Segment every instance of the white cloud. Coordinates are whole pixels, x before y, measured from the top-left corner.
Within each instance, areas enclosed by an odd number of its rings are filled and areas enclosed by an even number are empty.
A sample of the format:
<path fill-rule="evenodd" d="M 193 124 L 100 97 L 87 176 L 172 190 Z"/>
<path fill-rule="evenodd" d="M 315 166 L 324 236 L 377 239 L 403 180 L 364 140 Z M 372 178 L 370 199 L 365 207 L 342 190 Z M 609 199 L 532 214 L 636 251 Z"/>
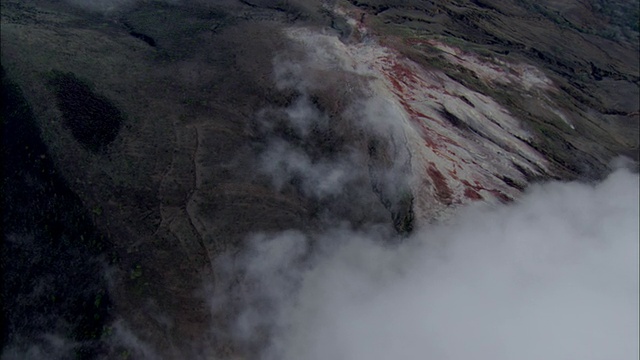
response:
<path fill-rule="evenodd" d="M 494 207 L 478 206 L 466 209 L 449 223 L 425 228 L 395 247 L 372 231 L 367 234 L 336 228 L 313 238 L 299 234 L 286 233 L 259 240 L 273 251 L 258 251 L 247 259 L 247 279 L 260 284 L 258 294 L 272 311 L 264 312 L 254 311 L 250 320 L 268 324 L 273 336 L 262 356 L 266 359 L 342 359 L 346 360 L 407 359 L 549 359 L 638 359 L 638 175 L 619 169 L 600 184 L 556 183 L 534 186 L 518 201 L 507 206 Z M 300 262 L 301 257 L 308 256 L 309 243 L 314 243 L 312 260 Z M 253 261 L 263 264 L 279 264 L 275 267 L 257 266 Z"/>
<path fill-rule="evenodd" d="M 273 140 L 268 144 L 268 148 L 260 155 L 260 170 L 264 173 L 269 174 L 276 189 L 280 190 L 293 180 L 299 180 L 302 191 L 307 195 L 319 198 L 339 195 L 350 181 L 354 180 L 358 174 L 354 169 L 358 157 L 354 152 L 335 160 L 324 159 L 314 160 L 302 149 L 294 146 L 282 140 Z"/>

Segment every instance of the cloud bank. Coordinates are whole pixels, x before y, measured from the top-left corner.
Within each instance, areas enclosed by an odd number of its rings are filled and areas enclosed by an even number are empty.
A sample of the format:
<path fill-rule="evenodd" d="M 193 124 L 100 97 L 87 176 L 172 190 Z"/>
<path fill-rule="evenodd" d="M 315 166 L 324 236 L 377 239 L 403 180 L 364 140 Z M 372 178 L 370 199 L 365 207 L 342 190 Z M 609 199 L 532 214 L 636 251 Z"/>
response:
<path fill-rule="evenodd" d="M 261 359 L 350 360 L 407 359 L 549 359 L 638 359 L 638 257 L 639 177 L 625 170 L 619 170 L 597 185 L 558 182 L 534 186 L 519 200 L 510 205 L 469 207 L 448 223 L 423 229 L 399 245 L 392 245 L 373 230 L 366 233 L 337 228 L 315 236 L 290 231 L 269 237 L 263 235 L 255 237 L 253 250 L 244 259 L 246 277 L 254 289 L 245 294 L 245 309 L 238 320 L 237 335 L 249 342 L 260 336 L 265 345 Z M 265 330 L 273 335 L 264 342 Z"/>

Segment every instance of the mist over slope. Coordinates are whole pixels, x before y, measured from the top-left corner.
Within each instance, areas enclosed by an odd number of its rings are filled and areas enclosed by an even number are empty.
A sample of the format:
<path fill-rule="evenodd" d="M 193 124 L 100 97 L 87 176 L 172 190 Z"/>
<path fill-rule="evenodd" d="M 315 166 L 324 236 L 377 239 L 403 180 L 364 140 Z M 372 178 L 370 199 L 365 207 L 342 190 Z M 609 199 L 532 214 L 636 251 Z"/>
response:
<path fill-rule="evenodd" d="M 252 253 L 244 258 L 248 278 L 259 284 L 245 296 L 263 301 L 246 310 L 238 323 L 238 334 L 249 340 L 257 336 L 259 330 L 269 326 L 275 335 L 260 359 L 407 359 L 428 357 L 434 359 L 602 359 L 634 359 L 638 357 L 638 255 L 639 177 L 625 170 L 618 170 L 598 185 L 553 182 L 532 187 L 514 204 L 491 207 L 480 205 L 466 209 L 449 223 L 422 228 L 399 246 L 392 246 L 375 232 L 358 232 L 338 227 L 313 236 L 291 233 L 257 238 Z M 302 258 L 308 255 L 312 240 L 317 247 L 309 264 L 299 265 Z"/>
<path fill-rule="evenodd" d="M 346 359 L 433 358 L 438 359 L 625 358 L 638 355 L 638 164 L 640 84 L 638 27 L 628 4 L 617 1 L 492 1 L 365 0 L 351 1 L 208 0 L 1 0 L 2 148 L 3 241 L 0 245 L 2 359 Z M 628 172 L 611 161 L 623 154 Z"/>

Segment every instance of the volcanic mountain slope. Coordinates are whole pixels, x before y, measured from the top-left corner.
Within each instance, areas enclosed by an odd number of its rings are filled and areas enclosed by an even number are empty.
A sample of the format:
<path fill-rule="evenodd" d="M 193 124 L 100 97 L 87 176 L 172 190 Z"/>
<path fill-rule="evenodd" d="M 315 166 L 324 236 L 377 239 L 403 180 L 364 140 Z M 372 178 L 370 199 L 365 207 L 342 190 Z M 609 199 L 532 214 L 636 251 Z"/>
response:
<path fill-rule="evenodd" d="M 414 226 L 445 219 L 459 207 L 472 201 L 505 202 L 516 198 L 530 182 L 545 179 L 602 178 L 614 156 L 625 155 L 638 162 L 638 27 L 625 3 L 569 2 L 560 8 L 555 2 L 489 1 L 432 2 L 428 1 L 303 2 L 255 1 L 156 1 L 70 2 L 2 0 L 3 93 L 29 111 L 6 109 L 3 113 L 3 145 L 16 139 L 41 152 L 58 184 L 41 196 L 64 199 L 59 206 L 21 204 L 6 195 L 5 239 L 36 238 L 27 245 L 40 254 L 62 237 L 51 235 L 47 218 L 40 220 L 39 212 L 50 211 L 86 220 L 87 235 L 76 235 L 72 222 L 57 222 L 70 245 L 55 244 L 98 261 L 105 284 L 79 296 L 64 279 L 39 298 L 41 308 L 18 308 L 16 299 L 33 297 L 32 285 L 61 273 L 98 272 L 96 263 L 78 265 L 60 260 L 31 272 L 17 287 L 3 287 L 7 353 L 52 350 L 81 356 L 191 358 L 215 354 L 221 358 L 250 358 L 261 344 L 236 344 L 228 331 L 237 307 L 211 299 L 212 292 L 227 300 L 242 293 L 242 274 L 227 274 L 222 259 L 234 259 L 250 234 L 296 229 L 311 233 L 340 222 L 357 229 L 379 224 L 385 232 L 409 233 Z M 93 309 L 83 310 L 78 322 L 89 325 L 69 329 L 63 346 L 44 335 L 51 331 L 46 322 L 38 326 L 42 308 L 69 309 L 76 303 L 93 304 L 103 321 L 82 321 L 95 315 Z M 10 171 L 28 175 L 32 170 L 7 168 L 2 186 L 31 193 L 33 186 L 49 181 L 47 176 L 10 176 Z M 18 281 L 24 261 L 13 256 L 14 245 L 2 247 L 5 282 Z M 12 123 L 32 115 L 28 138 L 14 137 Z M 20 146 L 3 146 L 3 157 L 12 158 Z M 26 212 L 34 224 L 15 220 Z"/>

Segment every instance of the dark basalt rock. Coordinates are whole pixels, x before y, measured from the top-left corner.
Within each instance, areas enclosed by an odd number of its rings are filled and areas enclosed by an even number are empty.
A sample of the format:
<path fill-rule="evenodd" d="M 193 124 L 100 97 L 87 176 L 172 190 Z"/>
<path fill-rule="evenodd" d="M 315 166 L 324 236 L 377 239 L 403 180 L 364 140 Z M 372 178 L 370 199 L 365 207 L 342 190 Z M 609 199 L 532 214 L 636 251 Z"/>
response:
<path fill-rule="evenodd" d="M 111 320 L 111 302 L 100 259 L 111 250 L 108 241 L 95 230 L 90 216 L 79 199 L 59 176 L 48 151 L 40 136 L 30 107 L 17 86 L 6 78 L 2 70 L 2 216 L 3 240 L 0 247 L 0 270 L 2 274 L 0 330 L 2 345 L 8 358 L 18 354 L 29 355 L 36 347 L 50 359 L 62 359 L 74 355 L 76 359 L 90 359 L 105 351 L 102 339 Z M 56 345 L 47 340 L 46 334 L 65 333 L 75 344 L 66 343 Z"/>
<path fill-rule="evenodd" d="M 134 31 L 130 31 L 129 33 L 130 35 L 143 41 L 152 47 L 156 47 L 156 43 L 154 39 L 151 37 L 142 33 L 141 33 Z"/>
<path fill-rule="evenodd" d="M 102 152 L 117 136 L 123 121 L 123 116 L 119 109 L 112 104 L 109 100 L 102 96 L 94 93 L 88 85 L 80 80 L 72 73 L 54 72 L 49 82 L 54 91 L 66 125 L 70 130 L 77 141 L 92 152 Z"/>
<path fill-rule="evenodd" d="M 143 41 L 152 47 L 156 47 L 157 45 L 155 39 L 148 35 L 141 32 L 135 30 L 130 24 L 124 22 L 124 26 L 128 29 L 130 35 L 134 37 Z"/>

